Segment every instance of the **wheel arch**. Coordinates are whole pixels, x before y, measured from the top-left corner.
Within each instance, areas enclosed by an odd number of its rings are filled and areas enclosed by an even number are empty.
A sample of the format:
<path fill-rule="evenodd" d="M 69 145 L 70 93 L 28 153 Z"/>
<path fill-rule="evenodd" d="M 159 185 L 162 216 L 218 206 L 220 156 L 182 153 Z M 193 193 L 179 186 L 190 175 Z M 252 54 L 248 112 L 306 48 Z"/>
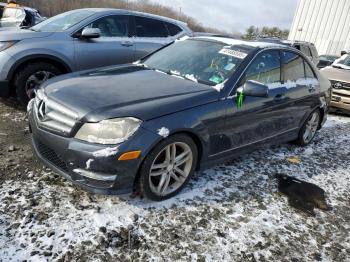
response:
<path fill-rule="evenodd" d="M 72 69 L 66 62 L 59 58 L 55 56 L 43 54 L 41 55 L 33 55 L 27 56 L 17 61 L 16 62 L 11 68 L 8 74 L 7 79 L 11 82 L 9 83 L 13 84 L 13 81 L 16 74 L 27 65 L 31 63 L 40 62 L 44 62 L 52 64 L 58 68 L 64 73 L 68 73 L 73 71 Z"/>
<path fill-rule="evenodd" d="M 202 141 L 198 135 L 191 131 L 187 130 L 178 130 L 174 132 L 168 137 L 170 137 L 182 134 L 186 135 L 192 139 L 196 145 L 198 152 L 198 159 L 197 164 L 195 169 L 196 171 L 200 170 L 201 162 L 201 161 L 203 157 L 203 152 L 204 146 Z M 158 140 L 156 143 L 155 142 L 144 157 L 139 167 L 136 175 L 134 181 L 134 188 L 136 188 L 138 184 L 140 177 L 141 173 L 140 172 L 143 164 L 146 158 L 147 154 L 153 150 L 158 144 L 166 138 Z"/>

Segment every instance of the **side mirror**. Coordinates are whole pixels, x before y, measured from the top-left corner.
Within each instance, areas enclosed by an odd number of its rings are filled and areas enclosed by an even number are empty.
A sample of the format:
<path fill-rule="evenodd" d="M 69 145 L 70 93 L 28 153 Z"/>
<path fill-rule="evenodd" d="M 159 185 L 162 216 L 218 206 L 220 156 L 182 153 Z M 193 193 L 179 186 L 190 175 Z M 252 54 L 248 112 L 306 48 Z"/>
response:
<path fill-rule="evenodd" d="M 83 30 L 81 34 L 81 38 L 90 39 L 98 38 L 101 37 L 101 33 L 100 29 L 96 28 L 87 28 L 83 29 Z"/>
<path fill-rule="evenodd" d="M 248 81 L 247 81 L 243 87 L 243 89 L 244 95 L 248 96 L 257 97 L 268 97 L 268 86 L 265 85 L 255 81 L 250 80 Z"/>

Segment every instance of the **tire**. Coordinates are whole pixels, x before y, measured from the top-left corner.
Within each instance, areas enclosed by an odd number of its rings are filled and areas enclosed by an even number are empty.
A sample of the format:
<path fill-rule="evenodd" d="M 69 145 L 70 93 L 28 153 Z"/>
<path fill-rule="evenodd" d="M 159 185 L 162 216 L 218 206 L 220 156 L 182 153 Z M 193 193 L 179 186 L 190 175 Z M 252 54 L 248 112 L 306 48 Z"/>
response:
<path fill-rule="evenodd" d="M 183 134 L 179 134 L 170 137 L 158 144 L 146 157 L 141 167 L 140 172 L 139 187 L 141 195 L 142 195 L 151 200 L 156 201 L 162 201 L 170 198 L 178 194 L 187 184 L 192 175 L 194 174 L 198 159 L 198 150 L 196 144 L 189 136 Z M 185 160 L 187 161 L 179 165 L 183 160 Z M 167 183 L 168 185 L 167 190 L 165 190 Z M 163 180 L 163 186 L 160 185 Z M 173 151 L 174 145 L 176 149 Z M 174 161 L 177 157 L 178 161 Z M 161 190 L 157 191 L 159 187 Z"/>
<path fill-rule="evenodd" d="M 315 136 L 319 127 L 321 119 L 321 113 L 319 109 L 318 109 L 314 111 L 313 111 L 304 123 L 299 133 L 298 139 L 294 142 L 298 145 L 301 146 L 305 146 L 311 143 Z"/>
<path fill-rule="evenodd" d="M 61 70 L 60 70 L 55 66 L 49 63 L 41 62 L 37 63 L 32 63 L 27 65 L 18 72 L 17 73 L 14 78 L 14 86 L 16 91 L 16 95 L 17 99 L 22 106 L 26 106 L 31 98 L 35 97 L 34 90 L 37 89 L 43 83 L 48 79 L 58 75 L 62 74 Z"/>

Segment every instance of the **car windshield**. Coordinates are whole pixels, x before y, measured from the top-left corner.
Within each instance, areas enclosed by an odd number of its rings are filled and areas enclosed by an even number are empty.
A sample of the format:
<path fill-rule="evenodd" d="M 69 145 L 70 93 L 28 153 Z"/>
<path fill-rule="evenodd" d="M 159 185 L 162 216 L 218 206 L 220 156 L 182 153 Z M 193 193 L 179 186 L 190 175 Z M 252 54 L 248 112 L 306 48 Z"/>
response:
<path fill-rule="evenodd" d="M 350 70 L 350 55 L 348 54 L 345 55 L 335 61 L 332 66 L 335 67 L 344 69 L 349 70 Z"/>
<path fill-rule="evenodd" d="M 224 83 L 234 72 L 248 54 L 248 50 L 249 49 L 237 46 L 228 46 L 223 43 L 215 42 L 206 40 L 190 39 L 191 40 L 177 41 L 171 45 L 157 52 L 148 58 L 143 62 L 146 67 L 164 72 L 173 75 L 182 77 L 187 79 L 193 81 L 213 86 Z"/>
<path fill-rule="evenodd" d="M 48 19 L 31 28 L 33 31 L 50 32 L 62 32 L 67 30 L 73 26 L 94 14 L 94 12 L 85 10 L 78 10 L 76 11 L 72 11 L 61 14 Z"/>

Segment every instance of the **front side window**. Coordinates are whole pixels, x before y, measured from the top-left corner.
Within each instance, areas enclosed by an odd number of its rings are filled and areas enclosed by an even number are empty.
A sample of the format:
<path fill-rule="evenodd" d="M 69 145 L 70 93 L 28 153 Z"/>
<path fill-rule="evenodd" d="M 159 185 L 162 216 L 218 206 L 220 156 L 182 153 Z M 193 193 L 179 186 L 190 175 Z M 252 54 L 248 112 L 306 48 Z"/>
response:
<path fill-rule="evenodd" d="M 282 52 L 282 59 L 284 71 L 284 81 L 286 82 L 290 81 L 295 82 L 298 80 L 305 78 L 304 63 L 303 58 L 297 54 L 292 52 L 284 52 L 286 51 Z"/>
<path fill-rule="evenodd" d="M 94 14 L 94 12 L 85 10 L 76 10 L 68 12 L 53 17 L 46 20 L 31 28 L 35 31 L 52 32 L 61 32 L 65 31 L 69 29 L 75 25 L 86 19 Z"/>
<path fill-rule="evenodd" d="M 266 85 L 274 83 L 278 83 L 281 82 L 281 64 L 279 51 L 268 51 L 258 56 L 249 67 L 246 72 L 245 77 L 245 81 L 253 80 Z"/>
<path fill-rule="evenodd" d="M 144 17 L 140 17 L 136 16 L 135 18 L 136 34 L 137 37 L 168 37 L 168 31 L 163 22 L 158 20 Z"/>
<path fill-rule="evenodd" d="M 253 48 L 242 46 L 228 46 L 222 43 L 205 40 L 191 39 L 193 40 L 178 41 L 171 45 L 157 52 L 144 61 L 145 66 L 154 69 L 160 70 L 169 74 L 181 76 L 190 80 L 192 80 L 212 86 L 220 84 L 224 82 L 236 71 L 238 67 Z"/>
<path fill-rule="evenodd" d="M 100 19 L 87 26 L 87 28 L 96 28 L 100 29 L 101 33 L 101 37 L 127 37 L 129 33 L 129 17 L 127 16 L 109 16 Z"/>

